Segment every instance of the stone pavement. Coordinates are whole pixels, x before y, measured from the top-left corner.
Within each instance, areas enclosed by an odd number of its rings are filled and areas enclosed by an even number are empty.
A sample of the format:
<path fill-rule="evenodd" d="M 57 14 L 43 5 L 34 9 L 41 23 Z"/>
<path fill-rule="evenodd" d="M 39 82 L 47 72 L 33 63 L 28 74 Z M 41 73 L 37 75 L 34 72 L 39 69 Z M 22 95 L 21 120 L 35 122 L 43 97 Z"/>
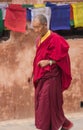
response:
<path fill-rule="evenodd" d="M 37 130 L 34 125 L 34 118 L 30 118 L 28 119 L 17 120 L 13 120 L 1 121 L 0 124 L 0 130 Z M 83 130 L 83 113 L 78 113 L 74 114 L 68 115 L 66 116 L 74 123 L 74 127 L 70 130 Z"/>

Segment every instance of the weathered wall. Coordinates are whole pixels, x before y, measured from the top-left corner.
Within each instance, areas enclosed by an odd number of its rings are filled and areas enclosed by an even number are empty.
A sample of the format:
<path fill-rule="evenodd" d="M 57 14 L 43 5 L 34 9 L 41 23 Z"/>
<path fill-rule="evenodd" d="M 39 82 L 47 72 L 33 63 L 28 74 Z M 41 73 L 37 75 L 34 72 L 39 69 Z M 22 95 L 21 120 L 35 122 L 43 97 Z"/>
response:
<path fill-rule="evenodd" d="M 82 61 L 83 55 L 83 39 L 71 39 L 67 40 L 70 46 L 70 50 L 69 52 L 71 60 L 71 64 L 72 76 L 72 82 L 69 90 L 64 92 L 64 98 L 65 102 L 64 104 L 64 108 L 66 112 L 70 112 L 83 111 L 83 108 L 80 107 L 80 101 L 83 101 L 83 59 Z"/>
<path fill-rule="evenodd" d="M 0 0 L 0 2 L 12 2 L 12 0 Z"/>
<path fill-rule="evenodd" d="M 83 0 L 0 0 L 0 2 L 11 2 L 17 4 L 17 3 L 20 4 L 27 4 L 25 3 L 29 4 L 40 3 L 46 2 L 44 1 L 57 2 L 83 2 Z"/>
<path fill-rule="evenodd" d="M 39 3 L 43 3 L 48 1 L 51 2 L 56 2 L 54 3 L 60 2 L 64 3 L 71 2 L 83 2 L 83 0 L 19 0 L 21 1 L 17 0 L 12 0 L 12 3 L 19 3 L 19 2 L 23 4 L 23 3 L 27 4 L 25 3 L 30 4 Z"/>
<path fill-rule="evenodd" d="M 64 3 L 71 2 L 83 2 L 83 0 L 41 0 L 44 2 L 48 1 L 51 2 L 66 2 Z"/>
<path fill-rule="evenodd" d="M 32 30 L 30 30 L 25 34 L 11 32 L 11 36 L 9 40 L 0 44 L 0 120 L 14 118 L 25 118 L 30 116 L 33 115 L 33 102 L 34 98 L 33 93 L 33 88 L 31 83 L 29 83 L 29 78 L 31 77 L 32 69 L 32 63 L 34 55 L 35 49 L 34 48 L 35 36 Z"/>
<path fill-rule="evenodd" d="M 17 118 L 25 118 L 30 117 L 34 115 L 34 88 L 32 83 L 28 82 L 31 75 L 32 69 L 32 62 L 34 57 L 35 49 L 34 45 L 35 39 L 35 35 L 33 31 L 31 30 L 30 30 L 25 34 L 11 32 L 10 39 L 6 42 L 1 43 L 0 46 L 0 120 L 12 119 Z M 70 89 L 68 91 L 64 92 L 64 108 L 65 112 L 79 112 L 83 111 L 83 108 L 80 108 L 80 101 L 83 101 L 83 89 L 82 85 L 83 81 L 83 60 L 82 62 L 83 54 L 83 39 L 69 39 L 68 41 L 70 45 L 70 53 L 71 61 L 72 77 L 73 77 Z M 28 3 L 27 0 L 12 0 L 12 3 Z M 39 3 L 43 1 L 44 0 L 38 1 L 36 2 L 35 0 L 33 1 L 30 0 L 29 3 Z"/>
<path fill-rule="evenodd" d="M 0 120 L 2 120 L 14 118 L 26 118 L 34 115 L 34 89 L 33 84 L 29 82 L 29 78 L 31 77 L 32 68 L 32 64 L 35 52 L 35 44 L 34 46 L 35 39 L 35 35 L 33 31 L 31 30 L 30 30 L 25 34 L 11 32 L 11 36 L 9 40 L 0 44 Z M 83 39 L 69 39 L 71 40 L 66 40 L 69 42 L 70 46 L 70 55 L 71 61 L 72 77 L 73 77 L 71 85 L 69 89 L 69 90 L 64 92 L 64 108 L 65 112 L 79 112 L 83 111 L 83 108 L 80 108 L 80 101 L 83 101 L 83 89 L 82 85 L 83 81 L 83 60 L 82 62 L 83 54 Z"/>

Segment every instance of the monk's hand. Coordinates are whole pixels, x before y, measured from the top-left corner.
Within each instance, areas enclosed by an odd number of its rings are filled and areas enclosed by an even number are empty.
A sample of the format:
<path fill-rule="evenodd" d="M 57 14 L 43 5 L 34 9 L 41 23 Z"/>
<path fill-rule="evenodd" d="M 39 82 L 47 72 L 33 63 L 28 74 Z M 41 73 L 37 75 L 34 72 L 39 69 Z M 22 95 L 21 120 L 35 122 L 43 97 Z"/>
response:
<path fill-rule="evenodd" d="M 49 65 L 49 60 L 42 60 L 38 62 L 38 64 L 40 67 L 44 67 L 48 65 Z"/>

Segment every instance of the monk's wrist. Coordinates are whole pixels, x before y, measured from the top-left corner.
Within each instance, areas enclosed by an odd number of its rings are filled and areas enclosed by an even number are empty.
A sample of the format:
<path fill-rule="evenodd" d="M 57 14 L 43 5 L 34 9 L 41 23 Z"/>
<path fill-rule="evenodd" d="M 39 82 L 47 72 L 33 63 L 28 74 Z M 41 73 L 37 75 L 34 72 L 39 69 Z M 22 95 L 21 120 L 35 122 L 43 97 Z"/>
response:
<path fill-rule="evenodd" d="M 49 61 L 50 66 L 54 63 L 52 62 L 54 61 L 50 60 Z"/>
<path fill-rule="evenodd" d="M 49 60 L 49 64 L 51 67 L 51 65 L 56 63 L 57 62 L 53 60 Z"/>

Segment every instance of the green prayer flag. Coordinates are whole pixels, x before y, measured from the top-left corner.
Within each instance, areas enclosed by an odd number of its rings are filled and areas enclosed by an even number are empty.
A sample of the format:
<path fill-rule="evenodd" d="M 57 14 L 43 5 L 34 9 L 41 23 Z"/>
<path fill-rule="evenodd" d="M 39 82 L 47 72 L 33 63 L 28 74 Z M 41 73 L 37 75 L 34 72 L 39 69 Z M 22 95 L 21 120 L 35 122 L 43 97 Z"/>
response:
<path fill-rule="evenodd" d="M 4 28 L 3 20 L 2 11 L 0 8 L 0 32 L 2 32 Z"/>

